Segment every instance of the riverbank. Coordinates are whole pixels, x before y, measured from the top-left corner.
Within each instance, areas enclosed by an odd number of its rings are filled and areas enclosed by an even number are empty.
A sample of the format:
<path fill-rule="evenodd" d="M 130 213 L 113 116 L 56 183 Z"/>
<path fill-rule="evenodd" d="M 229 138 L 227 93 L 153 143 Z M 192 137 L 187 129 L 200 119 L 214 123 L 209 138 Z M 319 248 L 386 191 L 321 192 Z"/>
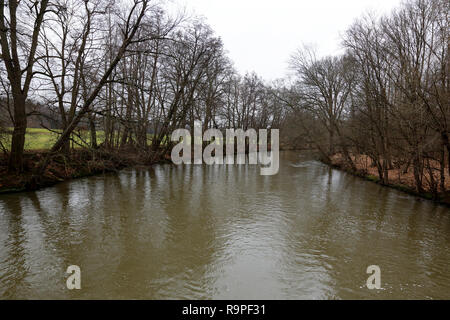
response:
<path fill-rule="evenodd" d="M 155 153 L 150 151 L 145 152 L 129 147 L 130 148 L 111 151 L 101 148 L 96 150 L 86 149 L 73 149 L 69 157 L 59 154 L 54 156 L 50 162 L 43 176 L 38 179 L 32 174 L 38 171 L 39 166 L 44 160 L 49 150 L 30 150 L 25 152 L 24 157 L 24 170 L 21 174 L 9 173 L 7 169 L 8 161 L 7 157 L 4 153 L 0 158 L 0 194 L 31 191 L 51 186 L 63 181 L 80 178 L 111 172 L 116 172 L 126 167 L 141 166 L 150 166 L 159 163 L 172 163 L 169 150 L 166 154 Z M 285 146 L 282 150 L 286 150 Z M 268 148 L 270 151 L 270 144 Z"/>
<path fill-rule="evenodd" d="M 389 179 L 388 183 L 381 183 L 377 168 L 370 165 L 369 157 L 365 156 L 352 157 L 356 168 L 356 171 L 349 167 L 342 156 L 337 154 L 330 158 L 331 163 L 321 160 L 325 163 L 336 169 L 338 169 L 372 182 L 398 190 L 417 197 L 450 207 L 450 191 L 442 192 L 434 195 L 430 190 L 429 185 L 425 182 L 423 187 L 424 191 L 422 192 L 417 192 L 415 186 L 413 173 L 409 170 L 405 171 L 398 169 L 389 169 Z M 450 190 L 450 177 L 447 173 L 445 183 L 446 190 Z"/>
<path fill-rule="evenodd" d="M 38 168 L 47 154 L 47 150 L 29 151 L 24 154 L 24 171 L 20 174 L 8 173 L 7 168 L 7 156 L 0 157 L 0 194 L 11 193 L 36 190 L 42 188 L 51 186 L 63 181 L 80 178 L 111 172 L 116 172 L 124 168 L 139 165 L 151 165 L 168 161 L 166 156 L 153 157 L 149 155 L 141 154 L 132 150 L 122 150 L 122 152 L 113 152 L 101 149 L 93 151 L 91 150 L 79 149 L 81 150 L 73 150 L 69 157 L 59 154 L 53 157 L 42 177 L 35 179 L 33 174 Z"/>

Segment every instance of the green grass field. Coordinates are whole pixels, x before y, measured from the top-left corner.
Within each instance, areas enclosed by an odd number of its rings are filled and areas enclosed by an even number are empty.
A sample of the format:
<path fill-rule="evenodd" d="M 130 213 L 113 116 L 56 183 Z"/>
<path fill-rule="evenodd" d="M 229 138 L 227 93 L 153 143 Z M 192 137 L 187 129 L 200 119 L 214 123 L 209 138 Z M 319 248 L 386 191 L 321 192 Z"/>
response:
<path fill-rule="evenodd" d="M 52 130 L 56 132 L 53 132 L 43 128 L 27 128 L 27 131 L 25 139 L 25 150 L 29 151 L 38 150 L 46 150 L 51 148 L 56 141 L 58 137 L 58 132 L 61 132 L 61 130 Z M 84 146 L 87 147 L 90 145 L 90 132 L 86 130 L 73 134 L 73 140 L 76 142 L 72 144 L 75 148 L 79 148 Z M 8 151 L 10 148 L 12 128 L 8 128 L 9 133 L 0 135 L 0 142 Z M 99 144 L 104 141 L 104 131 L 100 130 L 97 133 L 97 143 Z M 203 139 L 197 137 L 195 144 L 201 144 Z M 152 141 L 153 135 L 148 133 L 148 140 L 149 144 Z M 226 140 L 223 137 L 222 140 Z M 167 137 L 163 140 L 163 142 Z"/>
<path fill-rule="evenodd" d="M 53 132 L 43 128 L 27 128 L 27 131 L 25 139 L 25 150 L 45 150 L 50 148 L 56 141 L 58 137 L 58 132 Z M 74 147 L 81 147 L 77 144 L 85 145 L 87 146 L 90 142 L 90 136 L 89 131 L 83 131 L 73 136 L 76 143 L 74 143 Z M 5 134 L 0 137 L 0 141 L 7 150 L 11 149 L 10 148 L 11 138 L 11 134 Z M 100 143 L 104 141 L 104 131 L 97 131 L 97 142 Z"/>
<path fill-rule="evenodd" d="M 25 140 L 25 150 L 29 151 L 36 150 L 46 150 L 51 148 L 56 141 L 61 130 L 52 130 L 57 132 L 55 132 L 42 128 L 27 128 Z M 72 137 L 75 142 L 73 145 L 76 148 L 85 147 L 89 147 L 90 143 L 90 132 L 86 130 L 79 132 L 77 131 Z M 12 128 L 8 128 L 9 133 L 0 135 L 0 142 L 8 151 L 10 148 Z M 97 143 L 99 144 L 103 142 L 105 138 L 104 131 L 98 129 L 97 134 Z M 153 135 L 147 134 L 149 143 L 151 142 Z"/>

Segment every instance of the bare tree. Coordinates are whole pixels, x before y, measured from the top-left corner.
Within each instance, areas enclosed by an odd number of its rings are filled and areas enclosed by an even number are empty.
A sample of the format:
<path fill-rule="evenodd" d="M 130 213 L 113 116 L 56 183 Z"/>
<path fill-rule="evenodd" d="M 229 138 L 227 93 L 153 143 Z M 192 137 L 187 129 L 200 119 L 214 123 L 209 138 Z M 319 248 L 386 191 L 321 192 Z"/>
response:
<path fill-rule="evenodd" d="M 43 21 L 48 9 L 49 0 L 35 1 L 26 1 L 10 0 L 6 4 L 4 0 L 0 0 L 0 43 L 2 51 L 1 55 L 7 71 L 8 77 L 11 87 L 13 107 L 14 132 L 12 137 L 11 148 L 9 163 L 9 171 L 14 171 L 21 172 L 23 169 L 23 156 L 27 123 L 27 118 L 25 106 L 32 80 L 34 76 L 33 67 L 36 61 L 36 54 L 38 46 L 39 34 Z"/>

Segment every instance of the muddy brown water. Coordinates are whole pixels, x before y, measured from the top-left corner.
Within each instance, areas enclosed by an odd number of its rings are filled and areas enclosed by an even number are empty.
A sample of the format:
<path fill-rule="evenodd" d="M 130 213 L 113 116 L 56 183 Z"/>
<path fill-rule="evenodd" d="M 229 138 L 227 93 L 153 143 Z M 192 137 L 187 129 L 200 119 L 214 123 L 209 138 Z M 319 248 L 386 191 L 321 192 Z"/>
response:
<path fill-rule="evenodd" d="M 258 166 L 186 166 L 158 165 L 148 169 L 126 169 L 117 174 L 109 174 L 71 181 L 38 191 L 0 196 L 0 299 L 61 299 L 72 298 L 95 299 L 354 299 L 450 299 L 450 209 L 378 185 L 330 168 L 304 155 L 293 152 L 281 152 L 280 171 L 276 176 L 260 176 Z M 78 265 L 81 270 L 81 290 L 68 290 L 66 285 L 68 265 Z M 368 265 L 378 265 L 381 270 L 381 289 L 369 290 L 366 286 Z"/>

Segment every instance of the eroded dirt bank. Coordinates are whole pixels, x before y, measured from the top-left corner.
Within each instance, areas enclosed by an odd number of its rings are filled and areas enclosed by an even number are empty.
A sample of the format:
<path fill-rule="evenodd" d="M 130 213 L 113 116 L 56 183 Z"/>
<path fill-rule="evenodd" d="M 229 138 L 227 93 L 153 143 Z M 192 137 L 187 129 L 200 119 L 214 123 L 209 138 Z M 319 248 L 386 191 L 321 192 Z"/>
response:
<path fill-rule="evenodd" d="M 443 192 L 439 187 L 438 192 L 433 192 L 429 181 L 429 176 L 425 173 L 423 181 L 423 192 L 418 192 L 415 184 L 414 175 L 411 168 L 403 169 L 394 168 L 388 170 L 389 181 L 384 183 L 380 180 L 377 168 L 372 163 L 368 157 L 363 155 L 353 156 L 352 157 L 356 170 L 354 170 L 347 164 L 342 155 L 338 154 L 330 157 L 331 163 L 324 161 L 322 161 L 333 167 L 350 173 L 370 181 L 389 187 L 399 190 L 418 197 L 430 200 L 450 207 L 450 177 L 447 170 L 445 178 L 445 189 Z"/>

